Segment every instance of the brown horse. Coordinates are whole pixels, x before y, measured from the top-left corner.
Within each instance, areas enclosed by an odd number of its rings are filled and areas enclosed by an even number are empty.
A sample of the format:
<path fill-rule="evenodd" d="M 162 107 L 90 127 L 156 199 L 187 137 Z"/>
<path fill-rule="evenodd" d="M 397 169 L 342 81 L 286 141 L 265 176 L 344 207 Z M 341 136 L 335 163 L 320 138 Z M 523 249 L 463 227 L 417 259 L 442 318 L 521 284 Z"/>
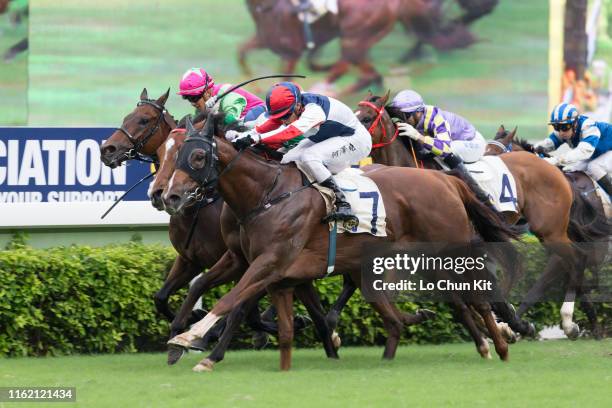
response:
<path fill-rule="evenodd" d="M 573 312 L 568 305 L 572 305 L 582 283 L 585 259 L 583 253 L 572 244 L 579 237 L 588 237 L 594 233 L 570 218 L 571 210 L 574 197 L 571 186 L 560 171 L 532 154 L 525 152 L 499 155 L 515 178 L 517 189 L 516 196 L 518 213 L 504 214 L 507 222 L 514 225 L 522 215 L 528 222 L 531 230 L 551 253 L 545 270 L 542 275 L 545 282 L 558 281 L 559 277 L 569 277 L 564 306 L 561 312 L 563 320 L 562 327 L 567 336 L 574 339 L 579 335 L 579 326 L 572 321 Z M 397 130 L 385 107 L 389 94 L 383 97 L 371 96 L 359 104 L 358 116 L 364 125 L 369 128 L 373 141 L 372 158 L 374 162 L 392 165 L 415 167 L 440 168 L 430 155 L 423 155 L 412 141 L 402 138 L 397 139 Z M 543 287 L 533 287 L 526 296 L 521 305 L 520 312 L 524 311 L 538 299 Z"/>
<path fill-rule="evenodd" d="M 169 238 L 178 254 L 161 289 L 153 297 L 158 312 L 172 322 L 176 320 L 175 314 L 170 310 L 168 302 L 170 297 L 180 289 L 184 287 L 204 270 L 214 265 L 227 249 L 221 236 L 219 220 L 224 200 L 216 199 L 203 205 L 190 208 L 181 215 L 171 216 L 169 226 Z M 169 134 L 176 126 L 176 121 L 166 110 L 164 106 L 169 94 L 167 92 L 155 100 L 149 98 L 145 87 L 140 96 L 140 100 L 135 109 L 125 117 L 121 126 L 101 146 L 101 160 L 108 166 L 114 168 L 131 159 L 149 160 L 158 165 L 156 150 L 163 146 Z M 203 311 L 193 311 L 193 306 L 182 321 L 182 325 L 174 324 L 171 328 L 171 337 L 183 331 L 187 325 L 199 320 L 204 315 Z M 273 327 L 260 324 L 256 316 L 249 314 L 248 323 L 257 330 L 275 331 Z M 151 195 L 153 205 L 161 209 L 155 195 Z M 190 245 L 187 245 L 188 237 L 193 228 L 193 232 Z M 220 335 L 218 329 L 212 337 Z"/>
<path fill-rule="evenodd" d="M 168 307 L 169 297 L 206 269 L 215 264 L 226 252 L 227 248 L 221 236 L 221 226 L 220 222 L 223 200 L 217 196 L 212 202 L 201 201 L 185 210 L 182 214 L 173 214 L 170 219 L 169 230 L 170 239 L 178 254 L 162 288 L 154 296 L 157 311 L 171 321 L 171 337 L 181 332 L 204 315 L 202 311 L 192 312 L 196 301 L 206 290 L 239 278 L 241 274 L 233 274 L 229 270 L 217 275 L 205 274 L 196 280 L 177 316 Z M 148 189 L 153 205 L 160 210 L 164 209 L 159 196 L 169 178 L 164 176 L 173 171 L 173 160 L 163 160 L 171 156 L 184 138 L 184 132 L 170 132 L 177 126 L 174 120 L 165 110 L 164 105 L 168 96 L 168 91 L 156 100 L 150 100 L 144 88 L 137 106 L 124 120 L 122 125 L 101 147 L 102 161 L 108 165 L 115 167 L 132 157 L 155 162 L 157 169 L 156 178 Z M 310 313 L 329 357 L 338 358 L 324 319 L 324 313 L 314 288 L 304 285 L 298 288 L 298 295 Z M 237 325 L 242 321 L 244 316 L 240 315 L 226 325 L 220 324 L 212 335 L 198 344 L 194 344 L 194 348 L 203 349 L 209 341 L 220 336 L 220 340 L 208 358 L 210 370 L 214 363 L 222 360 Z M 261 321 L 256 299 L 241 310 L 251 328 L 256 331 L 260 346 L 265 345 L 264 332 L 276 334 L 277 330 L 275 323 Z M 296 330 L 304 327 L 305 321 L 300 317 Z M 339 342 L 337 335 L 334 341 Z M 198 123 L 197 128 L 204 124 Z"/>
<path fill-rule="evenodd" d="M 302 173 L 294 166 L 265 161 L 249 149 L 238 152 L 223 138 L 213 134 L 212 126 L 206 126 L 202 133 L 190 138 L 179 153 L 177 167 L 163 196 L 165 206 L 180 210 L 194 192 L 206 185 L 216 185 L 232 212 L 240 221 L 240 245 L 250 266 L 237 285 L 216 304 L 208 315 L 186 332 L 170 340 L 169 347 L 181 350 L 189 347 L 192 341 L 204 336 L 219 319 L 264 290 L 269 292 L 278 311 L 279 341 L 282 370 L 290 369 L 293 317 L 292 302 L 294 285 L 326 276 L 329 228 L 320 222 L 327 212 L 318 190 L 303 187 Z M 340 234 L 337 244 L 336 273 L 350 274 L 355 283 L 361 283 L 360 255 L 364 246 L 384 242 L 407 244 L 411 242 L 447 242 L 470 243 L 473 233 L 470 218 L 474 220 L 479 232 L 498 241 L 507 241 L 512 234 L 487 207 L 479 202 L 462 181 L 439 172 L 427 172 L 395 167 L 370 168 L 365 174 L 376 182 L 384 198 L 387 216 L 387 239 L 364 234 Z M 398 311 L 385 296 L 380 296 L 372 304 L 381 317 L 389 334 L 383 357 L 394 358 L 403 324 L 423 321 L 423 315 L 402 319 Z M 473 305 L 480 313 L 494 339 L 496 351 L 503 360 L 508 359 L 508 346 L 497 328 L 488 303 L 480 302 Z M 477 344 L 479 352 L 488 354 L 488 344 Z M 195 371 L 206 370 L 204 362 L 193 367 Z M 221 261 L 210 270 L 229 266 Z M 436 200 L 440 205 L 433 212 L 430 204 Z M 285 199 L 275 199 L 288 192 Z M 442 202 L 436 199 L 442 196 L 447 198 Z M 448 224 L 448 218 L 456 221 Z"/>
<path fill-rule="evenodd" d="M 328 13 L 312 24 L 312 34 L 316 47 L 309 55 L 308 61 L 310 68 L 316 71 L 331 69 L 323 87 L 328 87 L 346 73 L 352 65 L 360 70 L 360 78 L 355 84 L 344 90 L 342 94 L 352 93 L 373 84 L 382 84 L 382 77 L 369 60 L 368 55 L 370 49 L 390 32 L 398 19 L 409 31 L 416 28 L 422 40 L 440 47 L 453 48 L 454 41 L 460 37 L 455 30 L 442 35 L 438 29 L 439 4 L 425 0 L 388 0 L 384 1 L 356 0 L 339 0 L 339 15 Z M 244 73 L 250 73 L 246 61 L 247 54 L 254 49 L 267 48 L 281 57 L 284 62 L 282 72 L 292 74 L 299 59 L 306 48 L 303 23 L 298 19 L 298 13 L 291 0 L 247 0 L 247 6 L 256 26 L 256 34 L 242 45 L 239 50 L 239 61 Z M 341 59 L 330 67 L 322 67 L 314 63 L 313 59 L 318 49 L 335 38 L 340 38 L 341 50 Z"/>

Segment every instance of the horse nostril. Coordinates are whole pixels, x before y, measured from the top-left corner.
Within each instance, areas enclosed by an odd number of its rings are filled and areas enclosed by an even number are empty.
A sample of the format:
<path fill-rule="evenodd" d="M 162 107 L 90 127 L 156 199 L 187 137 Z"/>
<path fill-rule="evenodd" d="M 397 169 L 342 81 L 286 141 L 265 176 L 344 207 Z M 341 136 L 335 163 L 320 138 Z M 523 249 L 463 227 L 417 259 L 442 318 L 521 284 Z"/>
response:
<path fill-rule="evenodd" d="M 176 206 L 180 201 L 180 196 L 176 194 L 171 194 L 173 195 L 168 196 L 165 201 L 169 203 L 171 205 Z"/>
<path fill-rule="evenodd" d="M 101 150 L 102 155 L 109 155 L 115 153 L 116 149 L 117 150 L 115 146 L 113 145 L 108 145 L 104 147 Z"/>

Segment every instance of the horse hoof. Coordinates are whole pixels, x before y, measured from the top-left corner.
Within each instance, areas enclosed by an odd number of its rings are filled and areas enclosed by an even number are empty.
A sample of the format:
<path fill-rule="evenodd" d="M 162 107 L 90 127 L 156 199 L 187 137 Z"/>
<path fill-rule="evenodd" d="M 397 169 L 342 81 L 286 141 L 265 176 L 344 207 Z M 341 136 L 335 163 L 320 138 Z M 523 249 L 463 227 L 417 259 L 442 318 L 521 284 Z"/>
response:
<path fill-rule="evenodd" d="M 572 325 L 570 329 L 566 331 L 565 332 L 566 336 L 571 340 L 577 340 L 580 334 L 580 330 L 578 325 L 576 323 L 572 323 Z"/>
<path fill-rule="evenodd" d="M 266 347 L 269 342 L 269 338 L 267 333 L 263 332 L 258 332 L 253 335 L 252 341 L 253 345 L 253 348 L 257 350 L 261 350 Z"/>
<path fill-rule="evenodd" d="M 184 348 L 180 346 L 173 345 L 169 345 L 168 349 L 167 362 L 168 365 L 173 365 L 177 363 L 180 359 L 186 352 L 187 350 Z"/>
<path fill-rule="evenodd" d="M 533 323 L 529 323 L 528 328 L 526 335 L 527 336 L 531 338 L 535 338 L 537 334 L 535 326 Z"/>
<path fill-rule="evenodd" d="M 214 363 L 213 361 L 207 358 L 206 358 L 200 362 L 195 366 L 193 367 L 192 371 L 197 372 L 211 372 L 213 371 Z"/>
<path fill-rule="evenodd" d="M 294 320 L 294 326 L 295 330 L 300 331 L 306 328 L 311 325 L 313 324 L 312 319 L 308 316 L 301 315 L 297 315 Z"/>
<path fill-rule="evenodd" d="M 341 339 L 337 332 L 334 331 L 332 334 L 331 338 L 333 345 L 337 351 L 341 346 Z"/>

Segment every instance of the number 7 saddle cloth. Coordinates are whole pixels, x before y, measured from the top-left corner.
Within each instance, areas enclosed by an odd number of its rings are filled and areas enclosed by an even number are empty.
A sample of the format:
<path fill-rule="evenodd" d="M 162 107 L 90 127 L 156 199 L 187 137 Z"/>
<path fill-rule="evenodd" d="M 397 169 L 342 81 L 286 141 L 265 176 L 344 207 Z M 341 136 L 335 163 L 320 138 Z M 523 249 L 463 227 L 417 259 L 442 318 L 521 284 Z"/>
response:
<path fill-rule="evenodd" d="M 366 233 L 380 237 L 386 237 L 386 214 L 382 196 L 375 182 L 371 179 L 362 175 L 363 171 L 356 168 L 348 168 L 333 176 L 337 184 L 343 191 L 348 202 L 351 206 L 353 213 L 359 218 L 359 225 L 353 229 L 347 229 L 338 222 L 337 233 Z M 334 210 L 335 194 L 332 190 L 315 183 L 313 185 L 321 194 L 325 202 L 328 214 Z M 305 176 L 308 177 L 306 172 L 300 169 Z M 330 229 L 334 226 L 330 223 Z"/>

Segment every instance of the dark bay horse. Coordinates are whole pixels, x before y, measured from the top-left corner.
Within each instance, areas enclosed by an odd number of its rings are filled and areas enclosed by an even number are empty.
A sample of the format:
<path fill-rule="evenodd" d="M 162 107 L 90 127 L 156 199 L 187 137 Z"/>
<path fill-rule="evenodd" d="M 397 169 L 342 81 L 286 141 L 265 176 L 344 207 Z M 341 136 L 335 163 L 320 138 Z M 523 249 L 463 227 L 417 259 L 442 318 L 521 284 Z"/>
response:
<path fill-rule="evenodd" d="M 177 167 L 163 196 L 165 206 L 180 210 L 196 190 L 206 185 L 216 185 L 232 213 L 240 222 L 240 246 L 249 266 L 237 285 L 216 304 L 208 315 L 186 332 L 170 340 L 168 346 L 182 351 L 190 346 L 192 341 L 205 335 L 221 317 L 235 310 L 265 289 L 269 292 L 278 311 L 279 341 L 282 371 L 290 368 L 293 333 L 293 292 L 296 285 L 324 277 L 327 269 L 328 227 L 320 222 L 327 212 L 318 190 L 303 187 L 302 173 L 293 165 L 283 165 L 265 160 L 248 149 L 237 152 L 231 143 L 213 133 L 212 126 L 206 126 L 201 133 L 192 133 L 179 152 Z M 470 243 L 473 236 L 472 220 L 480 233 L 494 241 L 505 242 L 513 235 L 491 210 L 479 202 L 462 181 L 439 172 L 382 166 L 368 169 L 365 174 L 376 182 L 384 198 L 387 217 L 387 239 L 364 234 L 340 234 L 337 244 L 336 273 L 351 275 L 354 282 L 359 285 L 361 281 L 360 257 L 363 246 L 384 242 L 407 244 L 411 242 L 445 242 Z M 404 318 L 386 296 L 381 295 L 372 304 L 381 317 L 389 336 L 385 345 L 384 358 L 394 358 L 402 326 L 423 321 L 423 315 Z M 508 357 L 508 346 L 497 328 L 488 303 L 475 301 L 472 306 L 480 313 L 493 338 L 498 355 L 505 361 Z M 289 192 L 296 192 L 268 207 L 268 199 Z M 220 260 L 212 269 L 232 267 L 232 259 Z M 488 354 L 488 344 L 476 344 L 480 354 Z M 194 366 L 194 371 L 206 370 L 205 362 Z M 440 203 L 435 210 L 430 207 L 433 201 Z M 447 197 L 442 203 L 438 197 Z"/>
<path fill-rule="evenodd" d="M 542 278 L 544 282 L 550 282 L 562 276 L 569 277 L 564 304 L 561 313 L 563 321 L 562 327 L 567 336 L 574 339 L 579 335 L 579 326 L 572 321 L 574 300 L 582 284 L 585 256 L 573 243 L 591 241 L 588 237 L 597 236 L 597 230 L 590 226 L 582 226 L 570 217 L 574 197 L 572 188 L 560 171 L 532 154 L 525 152 L 510 153 L 499 155 L 515 178 L 517 189 L 515 196 L 518 213 L 504 214 L 508 223 L 513 225 L 522 216 L 529 222 L 530 229 L 550 252 L 550 256 Z M 397 129 L 385 108 L 388 97 L 388 93 L 385 97 L 370 96 L 359 104 L 358 116 L 364 125 L 369 128 L 373 141 L 372 160 L 377 163 L 400 166 L 434 168 L 440 168 L 432 156 L 422 155 L 415 143 L 403 138 L 397 138 Z M 537 300 L 543 288 L 535 285 L 525 297 L 519 310 L 523 312 Z"/>
<path fill-rule="evenodd" d="M 455 31 L 446 33 L 442 36 L 437 28 L 438 19 L 434 17 L 439 15 L 439 3 L 426 0 L 390 0 L 382 1 L 360 0 L 339 0 L 339 15 L 328 13 L 312 24 L 312 33 L 316 48 L 309 55 L 308 61 L 310 68 L 316 71 L 331 69 L 324 85 L 326 88 L 346 73 L 352 65 L 360 70 L 360 79 L 341 93 L 346 94 L 363 89 L 372 84 L 382 84 L 382 77 L 371 63 L 368 56 L 369 50 L 390 32 L 396 23 L 400 22 L 409 30 L 416 29 L 422 40 L 440 47 L 453 48 L 454 41 L 459 37 Z M 291 74 L 306 47 L 303 24 L 298 18 L 296 8 L 290 0 L 248 0 L 247 5 L 256 27 L 256 34 L 242 45 L 239 50 L 239 61 L 244 73 L 250 72 L 246 62 L 247 54 L 254 49 L 263 48 L 269 49 L 284 60 L 283 72 Z M 340 38 L 341 55 L 339 61 L 328 67 L 322 67 L 315 63 L 313 58 L 318 49 L 335 38 Z"/>

